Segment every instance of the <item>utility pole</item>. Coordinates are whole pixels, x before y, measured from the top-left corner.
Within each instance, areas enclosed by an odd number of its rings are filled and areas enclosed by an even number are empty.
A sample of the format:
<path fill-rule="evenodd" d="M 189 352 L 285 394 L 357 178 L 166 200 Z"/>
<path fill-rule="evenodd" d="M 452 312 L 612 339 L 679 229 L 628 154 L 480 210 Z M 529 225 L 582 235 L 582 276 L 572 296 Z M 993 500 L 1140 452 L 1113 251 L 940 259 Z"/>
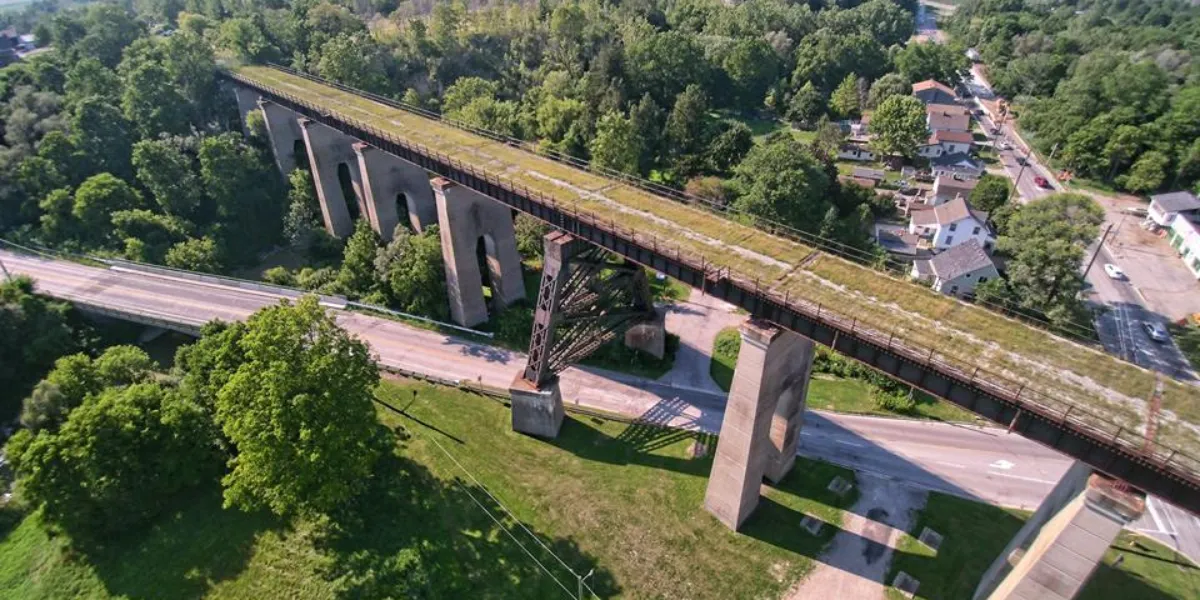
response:
<path fill-rule="evenodd" d="M 585 575 L 577 575 L 577 580 L 578 584 L 577 591 L 577 600 L 583 600 L 584 596 L 584 582 L 590 577 L 594 574 L 594 567 Z"/>
<path fill-rule="evenodd" d="M 1083 277 L 1086 278 L 1100 251 L 1106 239 L 1109 235 L 1112 229 L 1113 225 L 1109 222 L 1102 236 L 1095 251 L 1092 255 L 1083 273 Z"/>

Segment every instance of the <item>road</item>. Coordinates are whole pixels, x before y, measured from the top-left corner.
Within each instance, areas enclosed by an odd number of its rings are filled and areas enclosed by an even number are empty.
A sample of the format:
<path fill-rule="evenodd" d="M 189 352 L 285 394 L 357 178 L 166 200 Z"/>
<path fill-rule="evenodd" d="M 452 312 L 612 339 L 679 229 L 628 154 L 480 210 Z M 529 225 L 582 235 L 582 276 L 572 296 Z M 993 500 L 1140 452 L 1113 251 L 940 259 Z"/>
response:
<path fill-rule="evenodd" d="M 801 455 L 846 466 L 913 487 L 936 490 L 999 505 L 1029 509 L 1036 507 L 1069 465 L 1069 460 L 1056 452 L 997 428 L 808 411 L 802 432 Z M 212 319 L 241 320 L 263 307 L 277 303 L 282 298 L 271 294 L 139 272 L 91 267 L 69 262 L 26 256 L 0 250 L 0 258 L 10 272 L 35 277 L 38 291 L 56 297 L 128 310 L 140 310 L 185 323 L 202 323 Z M 339 324 L 369 343 L 383 365 L 452 380 L 468 380 L 506 389 L 525 361 L 520 353 L 356 312 L 331 310 Z M 719 432 L 726 394 L 663 383 L 598 369 L 571 367 L 559 377 L 565 403 L 625 415 L 668 426 Z M 1195 558 L 1200 558 L 1200 518 L 1153 499 L 1151 509 L 1133 528 L 1155 535 Z M 707 307 L 694 303 L 693 310 L 700 312 Z"/>
<path fill-rule="evenodd" d="M 1042 197 L 1062 188 L 1051 170 L 1040 163 L 1036 154 L 1032 153 L 1015 129 L 1011 121 L 1002 118 L 997 111 L 997 102 L 1000 98 L 995 95 L 979 64 L 975 64 L 970 71 L 971 77 L 964 83 L 971 92 L 973 105 L 982 111 L 976 118 L 998 149 L 998 154 L 1001 167 L 1010 180 L 1017 182 L 1017 196 L 1022 203 Z M 1048 182 L 1048 187 L 1038 186 L 1035 182 L 1035 177 L 1042 177 Z M 999 134 L 990 133 L 999 126 Z M 1023 167 L 1020 163 L 1023 159 L 1027 163 Z"/>

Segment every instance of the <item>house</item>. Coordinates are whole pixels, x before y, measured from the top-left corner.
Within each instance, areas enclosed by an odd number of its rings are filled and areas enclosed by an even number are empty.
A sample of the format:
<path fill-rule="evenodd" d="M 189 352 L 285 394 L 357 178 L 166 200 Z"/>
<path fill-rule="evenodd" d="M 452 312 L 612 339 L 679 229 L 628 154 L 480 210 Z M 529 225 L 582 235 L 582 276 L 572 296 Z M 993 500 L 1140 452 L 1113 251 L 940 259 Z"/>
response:
<path fill-rule="evenodd" d="M 1200 279 L 1200 227 L 1195 220 L 1187 218 L 1176 218 L 1172 221 L 1168 237 L 1170 244 L 1180 256 L 1184 263 L 1196 278 Z"/>
<path fill-rule="evenodd" d="M 32 34 L 19 35 L 16 46 L 17 50 L 24 52 L 28 52 L 36 49 L 36 36 Z"/>
<path fill-rule="evenodd" d="M 946 175 L 954 175 L 964 178 L 980 178 L 985 170 L 983 165 L 965 153 L 955 153 L 953 154 L 944 154 L 930 159 L 930 168 L 933 176 Z"/>
<path fill-rule="evenodd" d="M 837 158 L 845 160 L 862 161 L 871 161 L 875 160 L 875 155 L 869 148 L 867 144 L 858 142 L 851 141 L 842 144 L 839 148 Z"/>
<path fill-rule="evenodd" d="M 934 80 L 926 80 L 912 84 L 912 95 L 920 100 L 925 104 L 952 104 L 956 102 L 956 96 L 954 90 L 948 86 Z"/>
<path fill-rule="evenodd" d="M 951 105 L 931 104 L 926 107 L 927 115 L 927 125 L 930 131 L 935 132 L 941 131 L 970 132 L 971 114 L 964 108 Z"/>
<path fill-rule="evenodd" d="M 974 238 L 935 255 L 930 260 L 914 260 L 911 276 L 915 279 L 930 283 L 932 288 L 940 293 L 962 297 L 972 297 L 977 285 L 999 277 L 999 272 L 985 250 Z"/>
<path fill-rule="evenodd" d="M 1179 214 L 1192 219 L 1200 218 L 1200 200 L 1193 194 L 1187 191 L 1179 191 L 1151 196 L 1151 201 L 1146 219 L 1161 227 L 1169 227 Z"/>
<path fill-rule="evenodd" d="M 972 148 L 974 143 L 973 136 L 970 132 L 965 132 L 946 130 L 934 130 L 925 144 L 918 148 L 918 155 L 928 158 L 938 157 L 947 154 L 968 154 Z"/>
<path fill-rule="evenodd" d="M 956 198 L 968 199 L 972 190 L 976 187 L 978 180 L 956 178 L 951 175 L 942 175 L 936 177 L 933 185 L 932 192 L 927 202 L 934 206 L 940 205 Z"/>
<path fill-rule="evenodd" d="M 912 210 L 908 231 L 925 239 L 928 246 L 935 251 L 947 249 L 971 240 L 977 241 L 985 250 L 990 251 L 995 243 L 995 234 L 987 223 L 987 212 L 972 209 L 964 198 L 958 197 L 943 204 L 921 210 Z"/>

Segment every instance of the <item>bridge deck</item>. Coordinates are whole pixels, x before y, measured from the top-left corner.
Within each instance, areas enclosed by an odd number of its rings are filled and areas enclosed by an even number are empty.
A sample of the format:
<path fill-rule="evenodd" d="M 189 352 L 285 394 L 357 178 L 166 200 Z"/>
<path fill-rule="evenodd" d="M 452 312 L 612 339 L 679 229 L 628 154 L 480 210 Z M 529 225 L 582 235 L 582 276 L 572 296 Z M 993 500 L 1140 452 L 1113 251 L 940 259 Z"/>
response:
<path fill-rule="evenodd" d="M 885 334 L 889 348 L 893 337 L 910 348 L 920 346 L 968 373 L 975 368 L 1020 384 L 1019 398 L 1046 406 L 1055 414 L 1070 414 L 1071 420 L 1081 420 L 1130 444 L 1144 428 L 1148 397 L 1154 386 L 1155 374 L 1098 350 L 1053 335 L 1045 331 L 825 253 L 813 256 L 814 248 L 792 239 L 755 230 L 709 211 L 659 196 L 630 185 L 538 156 L 515 145 L 464 130 L 452 124 L 379 102 L 355 93 L 277 69 L 250 66 L 237 68 L 236 75 L 247 83 L 300 99 L 334 118 L 378 131 L 408 144 L 452 157 L 518 187 L 534 190 L 643 241 L 653 239 L 659 248 L 677 248 L 679 253 L 710 266 L 727 268 L 732 274 L 792 300 L 810 303 L 843 316 L 844 322 Z M 1200 388 L 1168 380 L 1164 394 L 1157 441 L 1197 457 L 1200 450 Z M 1186 458 L 1185 470 L 1198 473 L 1200 466 Z"/>

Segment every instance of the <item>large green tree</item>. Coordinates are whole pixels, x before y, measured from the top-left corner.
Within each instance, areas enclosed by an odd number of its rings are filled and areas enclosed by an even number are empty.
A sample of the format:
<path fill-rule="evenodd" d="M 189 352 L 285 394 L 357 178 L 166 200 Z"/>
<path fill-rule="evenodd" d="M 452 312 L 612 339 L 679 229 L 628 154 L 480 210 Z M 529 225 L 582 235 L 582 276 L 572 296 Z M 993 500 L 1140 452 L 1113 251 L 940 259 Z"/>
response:
<path fill-rule="evenodd" d="M 138 208 L 141 203 L 140 194 L 126 182 L 108 173 L 100 173 L 85 180 L 75 192 L 72 214 L 81 225 L 84 237 L 96 241 L 102 241 L 112 234 L 111 225 L 114 212 Z"/>
<path fill-rule="evenodd" d="M 911 158 L 915 155 L 919 146 L 926 141 L 929 134 L 926 123 L 926 113 L 924 105 L 917 99 L 911 96 L 891 96 L 884 100 L 872 116 L 871 129 L 874 136 L 871 143 L 878 153 L 885 156 L 897 155 Z"/>
<path fill-rule="evenodd" d="M 775 135 L 765 142 L 755 146 L 736 169 L 732 184 L 737 192 L 734 207 L 751 215 L 804 230 L 814 230 L 830 207 L 828 198 L 832 183 L 822 164 L 815 159 L 806 145 L 789 134 Z"/>
<path fill-rule="evenodd" d="M 610 112 L 601 117 L 597 124 L 597 133 L 590 146 L 593 164 L 635 176 L 639 173 L 639 163 L 643 150 L 643 144 L 640 133 L 633 122 L 618 112 Z"/>
<path fill-rule="evenodd" d="M 1058 193 L 1030 202 L 1019 209 L 1008 219 L 1004 233 L 998 240 L 998 249 L 1012 257 L 1007 268 L 1010 286 L 1025 307 L 1066 320 L 1076 306 L 1076 297 L 1083 283 L 1080 267 L 1087 248 L 1097 237 L 1104 215 L 1103 209 L 1090 198 L 1082 194 Z"/>
<path fill-rule="evenodd" d="M 75 333 L 70 324 L 68 304 L 54 301 L 35 295 L 34 281 L 26 277 L 17 277 L 0 283 L 0 415 L 7 420 L 16 415 L 22 398 L 32 384 L 48 370 L 57 358 L 74 350 L 78 345 Z"/>
<path fill-rule="evenodd" d="M 445 283 L 444 262 L 437 226 L 430 227 L 420 234 L 414 234 L 399 225 L 392 241 L 378 252 L 375 262 L 377 276 L 391 305 L 398 307 L 402 311 L 444 320 L 448 314 Z M 533 218 L 517 220 L 519 242 L 527 246 L 536 242 L 539 255 L 544 230 Z"/>

